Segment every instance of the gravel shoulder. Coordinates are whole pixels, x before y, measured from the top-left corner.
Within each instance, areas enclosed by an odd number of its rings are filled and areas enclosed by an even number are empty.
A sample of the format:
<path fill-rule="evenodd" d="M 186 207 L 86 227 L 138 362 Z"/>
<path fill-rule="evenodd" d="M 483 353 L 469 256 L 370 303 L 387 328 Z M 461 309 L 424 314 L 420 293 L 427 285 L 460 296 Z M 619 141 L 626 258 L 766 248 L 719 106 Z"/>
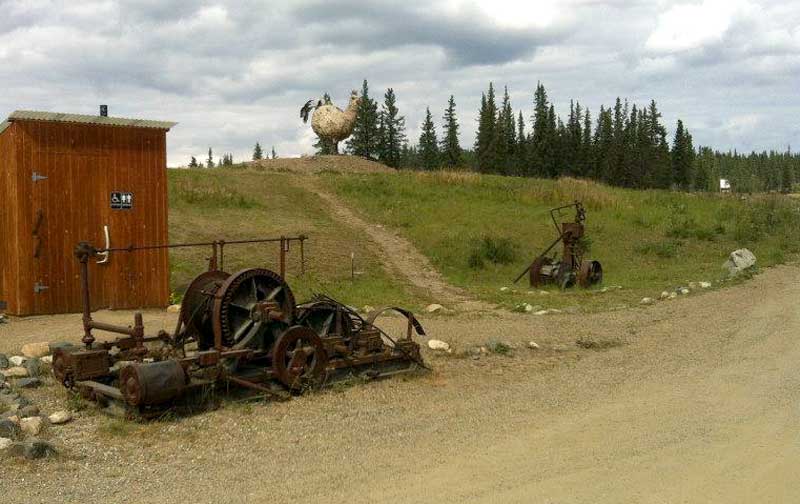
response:
<path fill-rule="evenodd" d="M 125 423 L 86 411 L 70 424 L 50 430 L 49 437 L 63 452 L 59 458 L 38 463 L 6 462 L 0 475 L 0 492 L 6 502 L 321 502 L 627 502 L 792 502 L 798 500 L 797 480 L 800 475 L 800 408 L 800 350 L 795 336 L 800 332 L 800 267 L 787 266 L 770 269 L 742 285 L 645 307 L 598 314 L 534 316 L 501 312 L 422 317 L 429 334 L 456 346 L 452 356 L 425 352 L 434 372 L 305 395 L 287 403 L 231 404 L 212 412 L 142 424 Z M 23 342 L 80 338 L 79 315 L 30 318 L 0 325 L 0 352 L 16 351 Z M 476 360 L 461 352 L 494 338 L 516 345 L 513 357 L 490 354 Z M 65 395 L 56 385 L 36 390 L 38 405 L 65 405 Z M 173 326 L 173 317 L 154 311 L 144 315 L 150 331 Z M 120 322 L 133 319 L 129 312 L 103 312 L 96 318 Z M 612 346 L 602 352 L 575 346 L 578 338 Z M 537 351 L 525 347 L 532 339 L 542 347 Z"/>

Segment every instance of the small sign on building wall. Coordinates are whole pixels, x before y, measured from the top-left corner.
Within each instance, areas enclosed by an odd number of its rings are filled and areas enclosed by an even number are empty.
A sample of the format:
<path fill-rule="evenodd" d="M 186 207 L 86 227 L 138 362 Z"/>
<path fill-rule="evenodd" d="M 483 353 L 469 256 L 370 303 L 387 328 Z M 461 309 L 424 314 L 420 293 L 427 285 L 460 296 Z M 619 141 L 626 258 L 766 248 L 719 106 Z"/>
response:
<path fill-rule="evenodd" d="M 132 209 L 133 203 L 133 193 L 127 192 L 111 192 L 110 203 L 111 209 Z"/>

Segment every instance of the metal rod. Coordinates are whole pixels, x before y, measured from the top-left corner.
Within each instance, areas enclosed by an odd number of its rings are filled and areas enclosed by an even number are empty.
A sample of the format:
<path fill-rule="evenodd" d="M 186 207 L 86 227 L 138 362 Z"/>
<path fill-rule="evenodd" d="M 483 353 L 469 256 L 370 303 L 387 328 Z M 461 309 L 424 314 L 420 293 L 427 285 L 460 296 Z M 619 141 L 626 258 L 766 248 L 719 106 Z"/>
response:
<path fill-rule="evenodd" d="M 300 238 L 300 253 L 301 261 L 300 259 L 301 267 L 301 275 L 305 275 L 305 261 L 304 246 L 305 236 L 301 235 Z"/>
<path fill-rule="evenodd" d="M 561 233 L 557 239 L 543 252 L 538 256 L 534 260 L 518 277 L 516 277 L 513 283 L 517 283 L 530 269 L 533 263 L 540 258 L 544 256 L 558 244 L 564 237 L 565 233 Z"/>
<path fill-rule="evenodd" d="M 212 246 L 216 243 L 222 243 L 231 245 L 236 244 L 244 244 L 267 243 L 286 241 L 300 241 L 308 238 L 302 235 L 295 237 L 267 238 L 268 239 L 251 239 L 226 241 L 222 240 L 209 242 L 199 242 L 172 244 L 137 246 L 130 245 L 127 247 L 123 247 L 98 249 L 95 251 L 99 253 L 108 252 L 127 252 L 166 249 L 205 246 Z"/>
<path fill-rule="evenodd" d="M 279 256 L 280 266 L 280 274 L 282 278 L 285 278 L 286 268 L 286 238 L 282 236 L 280 239 L 280 252 Z"/>

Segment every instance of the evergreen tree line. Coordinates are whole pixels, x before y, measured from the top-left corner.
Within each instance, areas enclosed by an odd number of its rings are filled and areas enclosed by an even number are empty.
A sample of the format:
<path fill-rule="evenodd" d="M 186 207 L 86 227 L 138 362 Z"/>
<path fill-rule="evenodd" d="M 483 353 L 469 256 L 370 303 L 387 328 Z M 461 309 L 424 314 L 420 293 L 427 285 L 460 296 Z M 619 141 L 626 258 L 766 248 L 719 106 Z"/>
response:
<path fill-rule="evenodd" d="M 667 130 L 655 100 L 643 107 L 618 98 L 613 107 L 601 106 L 596 118 L 578 102 L 571 101 L 567 121 L 557 115 L 544 86 L 538 83 L 533 98 L 533 112 L 527 121 L 523 111 L 513 112 L 507 87 L 499 101 L 492 83 L 482 95 L 475 141 L 471 149 L 463 149 L 459 143 L 459 124 L 454 97 L 450 97 L 442 118 L 442 136 L 438 136 L 430 108 L 426 109 L 418 142 L 412 146 L 407 142 L 404 117 L 399 112 L 393 89 L 389 88 L 380 107 L 369 95 L 368 81 L 362 84 L 361 101 L 353 134 L 347 143 L 348 153 L 379 161 L 392 167 L 430 170 L 442 168 L 466 168 L 485 173 L 551 178 L 569 176 L 595 179 L 612 185 L 633 188 L 676 188 L 686 190 L 718 190 L 720 178 L 728 179 L 734 191 L 746 192 L 780 190 L 789 191 L 795 181 L 800 182 L 800 156 L 787 152 L 753 153 L 746 155 L 716 152 L 707 147 L 694 148 L 691 134 L 681 119 L 677 121 L 671 145 L 667 139 Z"/>
<path fill-rule="evenodd" d="M 215 163 L 214 158 L 213 149 L 209 146 L 207 157 L 205 161 L 198 161 L 196 157 L 192 155 L 188 167 L 191 168 L 204 168 L 225 167 L 234 166 L 234 161 L 232 153 L 225 153 L 222 158 L 219 158 Z"/>

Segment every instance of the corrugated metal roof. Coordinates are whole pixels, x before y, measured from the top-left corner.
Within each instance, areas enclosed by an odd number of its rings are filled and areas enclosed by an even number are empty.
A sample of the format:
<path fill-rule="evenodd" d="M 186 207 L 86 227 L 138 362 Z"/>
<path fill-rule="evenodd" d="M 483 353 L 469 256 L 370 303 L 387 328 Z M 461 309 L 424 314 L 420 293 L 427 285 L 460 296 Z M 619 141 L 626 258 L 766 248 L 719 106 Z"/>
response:
<path fill-rule="evenodd" d="M 91 124 L 130 127 L 159 129 L 168 130 L 175 126 L 178 123 L 173 122 L 146 120 L 87 115 L 18 110 L 12 113 L 8 118 L 6 122 L 12 122 L 15 120 L 29 120 Z M 0 132 L 5 128 L 0 125 Z"/>
<path fill-rule="evenodd" d="M 3 121 L 5 122 L 0 123 L 0 134 L 8 128 L 11 124 L 11 123 L 7 121 Z"/>

